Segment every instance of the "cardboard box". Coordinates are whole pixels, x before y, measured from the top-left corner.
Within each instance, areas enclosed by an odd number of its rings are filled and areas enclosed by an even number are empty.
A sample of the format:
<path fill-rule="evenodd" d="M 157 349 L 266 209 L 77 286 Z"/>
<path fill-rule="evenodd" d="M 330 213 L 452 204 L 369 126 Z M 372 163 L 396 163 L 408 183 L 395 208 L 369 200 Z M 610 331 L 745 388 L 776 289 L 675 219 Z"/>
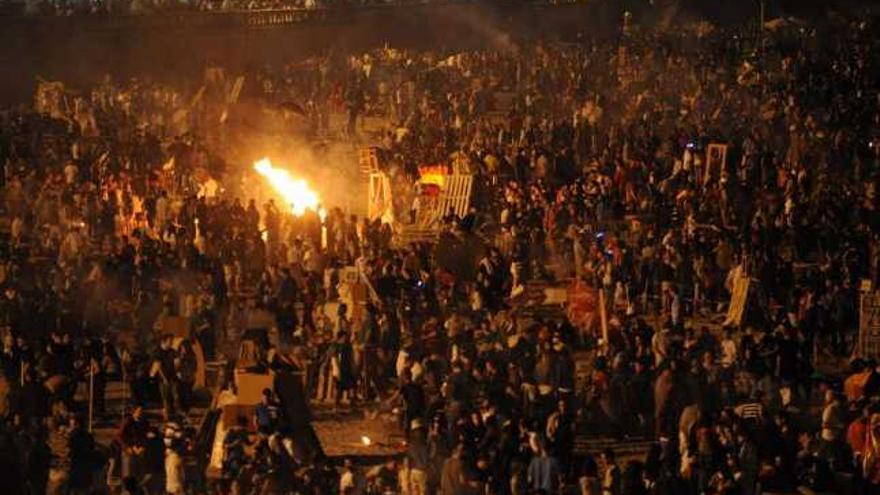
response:
<path fill-rule="evenodd" d="M 235 381 L 238 392 L 237 396 L 239 404 L 248 405 L 255 405 L 259 403 L 264 389 L 273 389 L 274 379 L 274 375 L 269 373 L 263 374 L 250 373 L 243 371 L 235 370 Z"/>

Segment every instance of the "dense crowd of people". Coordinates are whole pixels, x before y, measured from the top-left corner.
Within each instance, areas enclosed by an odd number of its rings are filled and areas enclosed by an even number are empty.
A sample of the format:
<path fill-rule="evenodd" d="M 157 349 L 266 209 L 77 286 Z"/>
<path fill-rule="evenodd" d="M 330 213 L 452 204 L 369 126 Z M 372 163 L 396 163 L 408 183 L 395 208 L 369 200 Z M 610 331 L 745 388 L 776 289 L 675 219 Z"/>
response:
<path fill-rule="evenodd" d="M 329 9 L 339 8 L 350 9 L 362 7 L 401 6 L 412 4 L 423 4 L 429 2 L 410 0 L 239 0 L 93 0 L 88 1 L 66 0 L 27 0 L 22 2 L 8 2 L 6 6 L 0 5 L 10 11 L 31 16 L 56 16 L 61 17 L 84 16 L 138 16 L 180 14 L 191 14 L 203 12 L 217 13 L 224 12 L 232 13 Z M 446 0 L 439 2 L 434 3 L 460 2 L 464 0 Z M 569 1 L 562 2 L 550 1 L 549 4 L 566 3 L 574 3 Z"/>
<path fill-rule="evenodd" d="M 104 83 L 76 96 L 42 83 L 33 109 L 0 112 L 0 163 L 4 163 L 0 362 L 6 387 L 0 453 L 10 493 L 249 493 L 562 494 L 755 494 L 761 490 L 874 493 L 880 484 L 880 376 L 872 355 L 840 365 L 855 352 L 861 283 L 877 283 L 880 258 L 875 191 L 880 161 L 880 95 L 875 21 L 834 19 L 814 26 L 776 25 L 759 44 L 742 30 L 697 26 L 668 33 L 625 25 L 618 38 L 565 45 L 531 42 L 504 50 L 455 53 L 383 49 L 352 56 L 329 55 L 250 75 L 242 98 L 305 123 L 305 134 L 377 145 L 382 170 L 395 186 L 394 225 L 333 209 L 295 216 L 275 200 L 254 193 L 251 165 L 230 161 L 231 128 L 216 125 L 235 111 L 221 85 L 206 84 L 197 92 L 142 82 Z M 302 372 L 309 398 L 345 409 L 395 411 L 406 439 L 405 454 L 367 471 L 348 460 L 339 467 L 300 451 L 275 394 L 267 388 L 254 419 L 227 428 L 220 477 L 209 484 L 186 468 L 197 447 L 186 413 L 196 400 L 196 349 L 208 360 L 234 356 L 251 312 L 270 314 L 277 337 L 259 357 L 261 367 Z M 442 212 L 439 245 L 394 242 L 402 224 L 424 221 L 430 199 L 419 168 L 438 167 L 475 177 L 471 209 L 464 215 Z M 555 286 L 598 291 L 603 312 L 528 312 L 532 287 Z M 583 436 L 648 442 L 648 455 L 617 459 L 613 448 L 591 453 L 575 445 Z M 740 278 L 751 279 L 741 317 L 719 323 Z M 123 382 L 126 409 L 121 423 L 104 398 L 108 382 Z M 369 283 L 365 305 L 342 303 L 350 274 Z M 109 448 L 96 442 L 90 430 L 105 421 L 119 429 Z M 176 316 L 190 322 L 184 336 L 162 326 Z M 371 136 L 363 127 L 364 117 L 386 123 Z M 479 244 L 451 262 L 445 252 Z M 586 376 L 576 373 L 576 359 L 588 363 Z"/>
<path fill-rule="evenodd" d="M 108 16 L 182 14 L 204 12 L 229 12 L 272 11 L 306 9 L 318 9 L 319 3 L 313 0 L 215 0 L 193 1 L 112 0 L 89 1 L 85 2 L 60 0 L 56 1 L 24 1 L 22 7 L 24 14 L 32 16 L 59 16 L 63 17 L 88 15 L 95 16 Z"/>

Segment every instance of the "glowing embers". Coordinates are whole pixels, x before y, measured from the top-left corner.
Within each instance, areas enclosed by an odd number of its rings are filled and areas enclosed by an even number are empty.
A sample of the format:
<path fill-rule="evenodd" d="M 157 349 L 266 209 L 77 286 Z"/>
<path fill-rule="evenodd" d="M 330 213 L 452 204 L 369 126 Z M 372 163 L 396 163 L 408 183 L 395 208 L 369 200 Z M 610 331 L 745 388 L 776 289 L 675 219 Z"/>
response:
<path fill-rule="evenodd" d="M 290 207 L 293 214 L 300 216 L 308 209 L 317 211 L 320 203 L 318 195 L 308 185 L 305 180 L 292 176 L 288 171 L 273 166 L 269 158 L 264 158 L 254 163 L 254 169 L 260 174 L 265 177 L 276 191 Z"/>

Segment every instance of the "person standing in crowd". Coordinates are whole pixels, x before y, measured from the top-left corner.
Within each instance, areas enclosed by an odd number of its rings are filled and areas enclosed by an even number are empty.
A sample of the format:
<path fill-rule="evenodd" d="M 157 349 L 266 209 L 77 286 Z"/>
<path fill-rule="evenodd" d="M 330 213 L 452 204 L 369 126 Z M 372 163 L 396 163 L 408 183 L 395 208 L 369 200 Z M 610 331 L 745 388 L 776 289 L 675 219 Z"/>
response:
<path fill-rule="evenodd" d="M 121 478 L 133 477 L 137 480 L 146 473 L 146 460 L 149 437 L 152 429 L 144 416 L 143 406 L 135 405 L 129 415 L 127 415 L 121 426 L 117 440 L 121 449 Z"/>
<path fill-rule="evenodd" d="M 160 394 L 162 401 L 164 418 L 169 419 L 180 407 L 180 384 L 179 384 L 177 352 L 172 348 L 173 342 L 173 337 L 169 335 L 162 336 L 160 349 L 154 359 L 150 375 L 158 380 Z"/>
<path fill-rule="evenodd" d="M 857 329 L 880 273 L 876 188 L 880 167 L 877 17 L 844 13 L 808 22 L 775 22 L 763 32 L 759 61 L 750 54 L 750 27 L 676 24 L 676 30 L 641 25 L 628 15 L 619 37 L 588 33 L 567 44 L 510 36 L 510 49 L 382 49 L 317 56 L 296 64 L 246 71 L 242 106 L 231 105 L 227 86 L 213 69 L 203 82 L 163 83 L 147 78 L 58 91 L 55 83 L 39 82 L 33 107 L 0 110 L 1 222 L 10 232 L 0 240 L 0 367 L 7 401 L 0 401 L 0 441 L 9 473 L 26 473 L 31 493 L 87 493 L 102 462 L 89 431 L 119 416 L 119 401 L 109 396 L 121 380 L 126 407 L 116 441 L 124 493 L 203 491 L 183 468 L 191 453 L 181 415 L 198 402 L 196 354 L 279 375 L 304 371 L 306 397 L 391 421 L 406 440 L 405 463 L 387 462 L 363 476 L 349 463 L 339 476 L 306 447 L 309 436 L 271 390 L 233 421 L 223 439 L 219 488 L 223 493 L 353 493 L 403 489 L 418 495 L 561 493 L 578 483 L 583 494 L 756 493 L 761 490 L 871 493 L 880 478 L 876 401 L 880 395 L 880 377 Z M 306 97 L 301 119 L 322 143 L 301 169 L 306 176 L 326 161 L 331 179 L 312 184 L 329 204 L 348 188 L 337 148 L 372 140 L 369 168 L 390 195 L 359 217 L 348 204 L 294 215 L 246 162 L 238 143 L 253 142 L 283 156 L 289 142 L 291 97 Z M 268 341 L 244 357 L 238 346 L 256 316 L 265 316 Z M 243 125 L 239 108 L 257 109 L 283 139 L 266 140 L 266 130 Z M 650 449 L 644 458 L 618 465 L 613 450 L 596 453 L 595 444 Z M 459 181 L 472 184 L 466 204 L 447 204 Z M 853 354 L 861 358 L 850 371 L 838 365 Z M 161 406 L 163 428 L 150 428 Z M 391 218 L 417 223 L 402 230 Z M 232 379 L 221 395 L 232 402 Z"/>
<path fill-rule="evenodd" d="M 421 419 L 412 419 L 410 426 L 410 432 L 408 440 L 407 455 L 410 482 L 409 486 L 411 495 L 426 495 L 429 493 L 428 488 L 428 471 L 430 467 L 430 462 L 429 451 L 425 434 L 425 429 Z"/>
<path fill-rule="evenodd" d="M 539 455 L 532 458 L 528 470 L 528 479 L 533 491 L 546 493 L 551 495 L 559 493 L 561 486 L 560 480 L 562 476 L 562 472 L 558 460 L 550 455 L 546 446 L 542 442 L 539 445 Z"/>
<path fill-rule="evenodd" d="M 440 493 L 443 495 L 464 495 L 467 491 L 467 481 L 465 477 L 465 469 L 462 457 L 464 453 L 465 446 L 462 444 L 455 446 L 450 457 L 445 460 L 443 465 L 440 486 Z"/>
<path fill-rule="evenodd" d="M 186 453 L 187 447 L 184 429 L 179 420 L 171 419 L 165 423 L 163 431 L 164 460 L 165 476 L 165 493 L 169 495 L 183 495 L 185 492 L 185 467 L 183 457 Z"/>
<path fill-rule="evenodd" d="M 600 461 L 603 468 L 603 472 L 601 484 L 601 491 L 602 495 L 618 495 L 622 494 L 621 487 L 621 472 L 619 467 L 617 466 L 614 451 L 610 449 L 605 449 L 601 455 Z"/>
<path fill-rule="evenodd" d="M 331 375 L 335 391 L 334 404 L 337 409 L 343 397 L 348 394 L 349 402 L 351 406 L 355 405 L 357 398 L 356 386 L 357 380 L 354 368 L 354 356 L 352 346 L 349 340 L 348 333 L 341 331 L 336 334 L 336 340 L 332 347 L 332 353 L 330 357 L 331 363 Z"/>

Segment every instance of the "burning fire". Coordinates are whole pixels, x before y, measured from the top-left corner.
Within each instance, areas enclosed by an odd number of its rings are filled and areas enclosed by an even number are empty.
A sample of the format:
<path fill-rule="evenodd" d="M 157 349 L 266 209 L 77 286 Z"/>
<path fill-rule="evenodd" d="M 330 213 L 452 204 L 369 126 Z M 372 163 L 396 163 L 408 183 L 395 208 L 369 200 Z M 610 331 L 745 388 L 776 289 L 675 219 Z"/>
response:
<path fill-rule="evenodd" d="M 305 180 L 293 177 L 288 171 L 273 166 L 269 158 L 264 158 L 254 163 L 254 169 L 268 180 L 272 186 L 290 207 L 293 214 L 300 216 L 308 209 L 317 210 L 320 202 L 317 194 L 311 190 Z"/>

